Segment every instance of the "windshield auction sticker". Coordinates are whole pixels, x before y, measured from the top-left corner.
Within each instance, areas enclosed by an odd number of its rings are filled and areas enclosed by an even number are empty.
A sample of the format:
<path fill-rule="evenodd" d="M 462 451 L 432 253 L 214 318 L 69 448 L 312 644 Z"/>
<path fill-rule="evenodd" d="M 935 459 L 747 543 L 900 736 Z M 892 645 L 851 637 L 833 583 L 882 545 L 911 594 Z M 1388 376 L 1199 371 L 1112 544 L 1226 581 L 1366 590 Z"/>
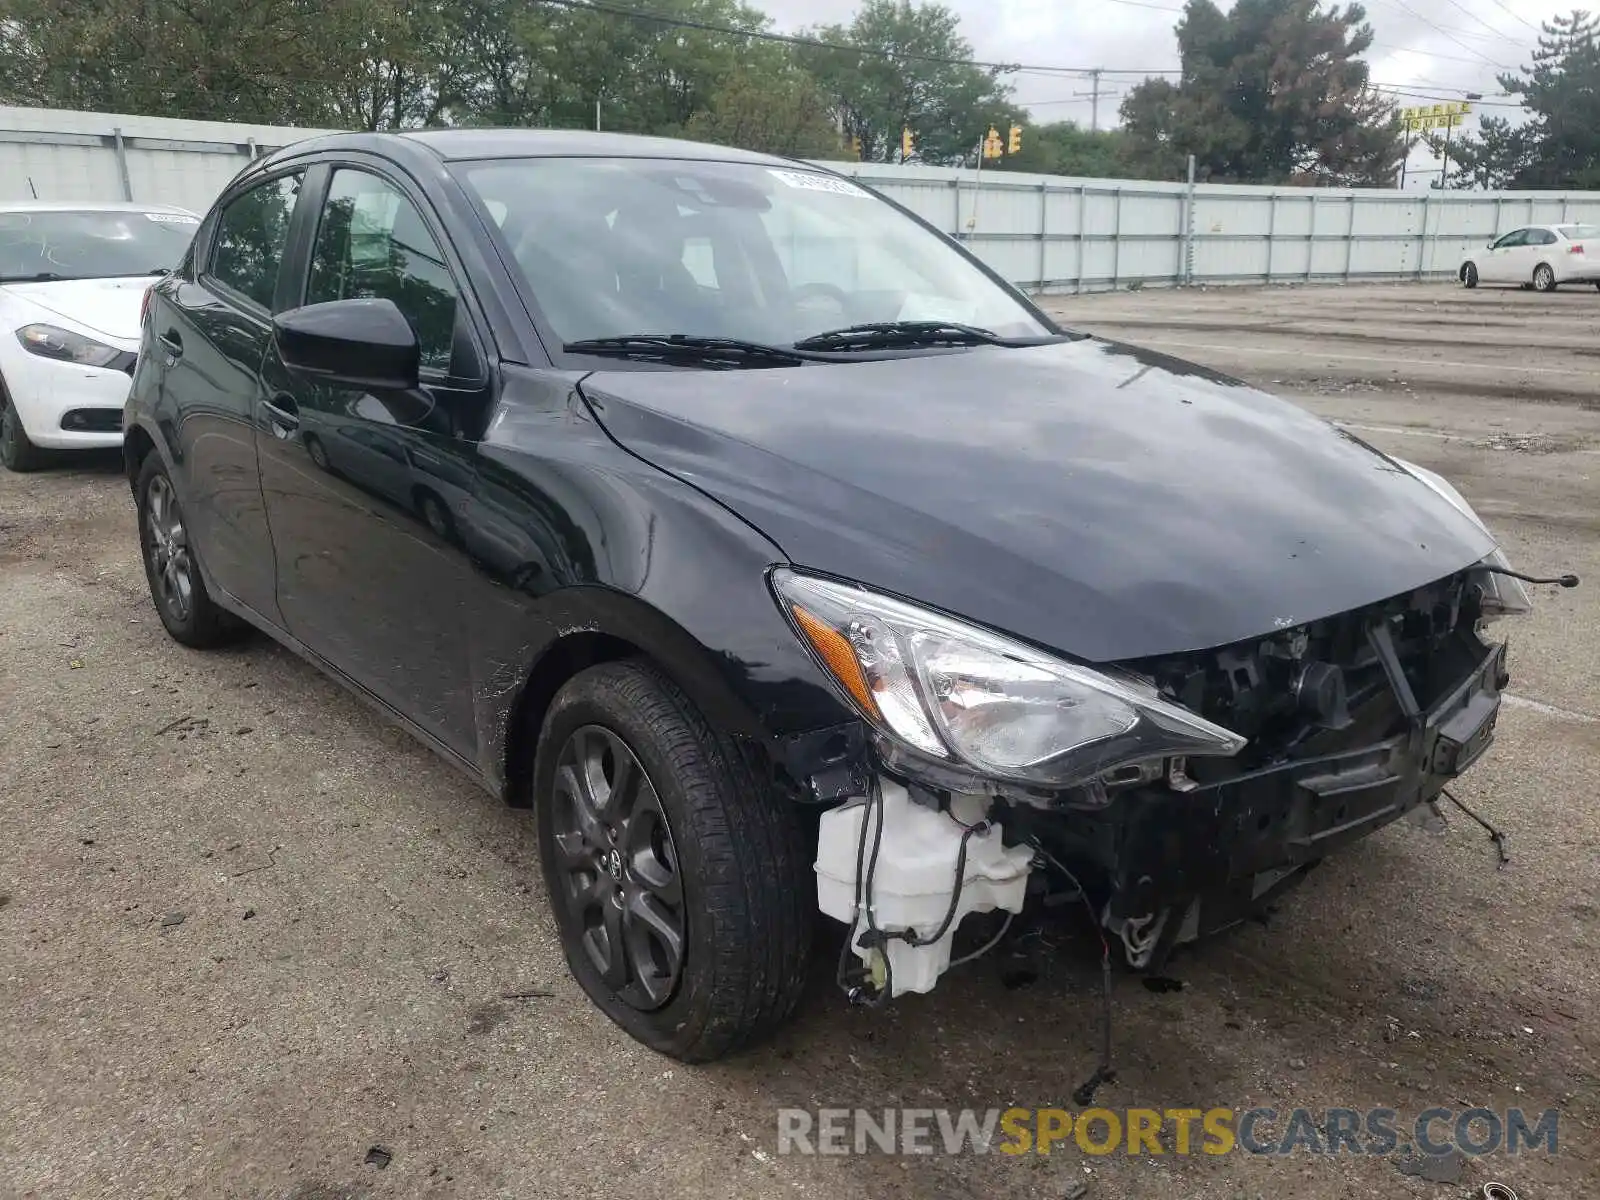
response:
<path fill-rule="evenodd" d="M 861 198 L 869 198 L 869 193 L 847 180 L 805 172 L 769 168 L 769 174 L 788 186 L 799 189 L 825 192 Z"/>
<path fill-rule="evenodd" d="M 199 224 L 199 218 L 188 214 L 181 213 L 147 212 L 143 215 L 152 222 L 168 224 L 174 224 L 195 225 Z"/>

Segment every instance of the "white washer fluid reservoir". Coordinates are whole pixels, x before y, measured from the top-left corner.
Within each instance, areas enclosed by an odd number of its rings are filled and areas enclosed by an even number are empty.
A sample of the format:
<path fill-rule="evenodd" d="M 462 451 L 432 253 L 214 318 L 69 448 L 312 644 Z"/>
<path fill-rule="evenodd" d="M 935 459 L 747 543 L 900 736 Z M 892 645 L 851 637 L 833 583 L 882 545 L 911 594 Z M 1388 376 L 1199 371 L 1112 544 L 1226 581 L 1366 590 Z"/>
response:
<path fill-rule="evenodd" d="M 998 823 L 969 839 L 955 916 L 939 941 L 915 947 L 899 937 L 890 939 L 882 951 L 857 946 L 858 934 L 867 927 L 867 912 L 856 914 L 856 867 L 864 821 L 866 825 L 862 874 L 871 858 L 876 823 L 869 800 L 852 800 L 825 813 L 821 819 L 816 864 L 819 909 L 824 913 L 852 925 L 850 937 L 854 952 L 881 982 L 883 976 L 881 953 L 887 952 L 893 994 L 930 991 L 950 963 L 954 933 L 967 913 L 1002 909 L 1016 914 L 1022 910 L 1033 851 L 1027 846 L 1004 847 Z M 957 860 L 965 827 L 982 819 L 984 800 L 958 795 L 949 814 L 915 802 L 903 786 L 885 778 L 881 783 L 883 833 L 872 878 L 872 897 L 862 896 L 863 907 L 870 904 L 874 926 L 886 932 L 913 931 L 925 938 L 935 933 L 947 914 L 956 885 Z"/>

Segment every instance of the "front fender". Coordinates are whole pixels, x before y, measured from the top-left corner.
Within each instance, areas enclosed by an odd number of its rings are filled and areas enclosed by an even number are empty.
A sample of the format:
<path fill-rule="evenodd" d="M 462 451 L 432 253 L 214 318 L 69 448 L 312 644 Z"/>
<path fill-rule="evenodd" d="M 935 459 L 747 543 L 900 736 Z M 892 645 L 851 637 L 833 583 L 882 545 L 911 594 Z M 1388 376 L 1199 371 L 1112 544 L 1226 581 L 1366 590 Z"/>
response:
<path fill-rule="evenodd" d="M 482 773 L 502 795 L 514 790 L 518 739 L 534 739 L 546 703 L 574 667 L 599 643 L 613 656 L 636 653 L 650 658 L 684 690 L 709 720 L 729 734 L 763 742 L 852 720 L 780 614 L 765 580 L 770 566 L 787 560 L 772 542 L 712 499 L 609 443 L 585 438 L 564 441 L 574 458 L 560 473 L 568 490 L 562 508 L 575 524 L 547 542 L 567 546 L 562 570 L 497 589 L 494 611 L 479 613 L 471 626 L 475 717 Z M 547 495 L 555 489 L 550 463 L 498 455 L 499 469 L 526 471 Z M 590 530 L 578 517 L 583 509 L 605 514 Z"/>

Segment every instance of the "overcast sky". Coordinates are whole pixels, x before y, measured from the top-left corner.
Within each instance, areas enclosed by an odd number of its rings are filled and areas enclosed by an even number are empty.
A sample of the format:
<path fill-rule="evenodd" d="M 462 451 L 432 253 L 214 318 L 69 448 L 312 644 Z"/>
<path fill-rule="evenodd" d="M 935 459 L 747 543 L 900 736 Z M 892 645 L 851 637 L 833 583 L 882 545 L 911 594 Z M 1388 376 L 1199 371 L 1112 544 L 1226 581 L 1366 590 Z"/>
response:
<path fill-rule="evenodd" d="M 1102 127 L 1116 122 L 1120 96 L 1142 76 L 1110 73 L 1118 69 L 1171 70 L 1179 66 L 1174 27 L 1183 0 L 943 0 L 962 17 L 962 30 L 980 59 L 1051 66 L 1104 68 L 1100 114 Z M 1506 102 L 1495 76 L 1499 70 L 1525 64 L 1536 44 L 1540 19 L 1572 9 L 1574 0 L 1366 0 L 1376 42 L 1369 54 L 1375 82 L 1427 94 L 1399 99 L 1401 104 L 1425 104 L 1469 90 L 1484 94 L 1480 112 L 1515 112 L 1488 106 L 1495 101 Z M 1069 119 L 1088 126 L 1091 106 L 1088 79 L 1048 74 L 1011 75 L 1017 101 L 1029 107 L 1036 121 Z M 856 0 L 755 0 L 785 32 L 807 25 L 849 21 Z M 1413 156 L 1412 168 L 1438 167 L 1422 149 Z"/>

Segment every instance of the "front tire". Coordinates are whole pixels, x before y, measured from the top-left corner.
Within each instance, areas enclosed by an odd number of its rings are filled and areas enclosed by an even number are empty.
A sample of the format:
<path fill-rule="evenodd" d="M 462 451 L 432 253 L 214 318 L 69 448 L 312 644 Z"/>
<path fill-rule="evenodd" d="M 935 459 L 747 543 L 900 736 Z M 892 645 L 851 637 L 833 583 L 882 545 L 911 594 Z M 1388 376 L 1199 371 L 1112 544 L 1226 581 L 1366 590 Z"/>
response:
<path fill-rule="evenodd" d="M 1534 270 L 1532 282 L 1536 292 L 1549 293 L 1556 291 L 1558 285 L 1552 268 L 1547 264 L 1541 264 Z"/>
<path fill-rule="evenodd" d="M 1479 281 L 1478 271 L 1474 263 L 1467 263 L 1463 268 L 1461 274 L 1461 281 L 1466 289 L 1472 290 L 1478 287 Z"/>
<path fill-rule="evenodd" d="M 29 439 L 13 404 L 0 396 L 0 461 L 10 470 L 17 473 L 34 472 L 47 464 L 46 454 L 33 444 Z"/>
<path fill-rule="evenodd" d="M 713 728 L 675 683 L 641 660 L 598 665 L 574 677 L 557 693 L 538 739 L 533 793 L 541 864 L 566 959 L 578 983 L 602 1011 L 634 1038 L 663 1054 L 687 1062 L 707 1062 L 734 1053 L 770 1034 L 790 1016 L 806 984 L 812 932 L 815 886 L 796 814 L 751 768 L 732 739 Z"/>
<path fill-rule="evenodd" d="M 245 628 L 244 624 L 211 601 L 196 559 L 176 492 L 157 452 L 146 455 L 135 484 L 135 491 L 141 551 L 153 601 L 163 625 L 175 640 L 194 649 L 212 648 L 236 640 Z"/>
<path fill-rule="evenodd" d="M 424 522 L 437 537 L 448 543 L 455 543 L 458 537 L 454 519 L 449 508 L 442 499 L 429 489 L 420 487 L 415 490 L 415 498 L 418 511 Z"/>

